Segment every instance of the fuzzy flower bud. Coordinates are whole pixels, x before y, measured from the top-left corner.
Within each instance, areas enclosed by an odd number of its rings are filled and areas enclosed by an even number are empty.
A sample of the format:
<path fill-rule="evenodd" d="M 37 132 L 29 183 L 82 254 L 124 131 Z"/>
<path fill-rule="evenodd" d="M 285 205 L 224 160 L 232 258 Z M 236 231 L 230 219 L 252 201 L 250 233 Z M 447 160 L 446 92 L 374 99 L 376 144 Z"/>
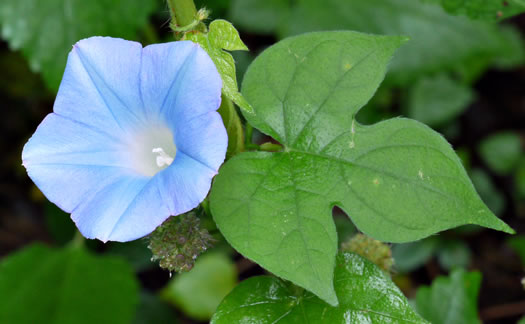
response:
<path fill-rule="evenodd" d="M 214 240 L 206 229 L 200 228 L 200 219 L 192 212 L 176 217 L 171 217 L 155 230 L 149 237 L 149 243 L 148 247 L 152 252 L 152 261 L 159 261 L 159 266 L 164 269 L 177 272 L 185 272 L 191 270 L 198 256 L 212 246 Z"/>
<path fill-rule="evenodd" d="M 342 244 L 341 248 L 343 251 L 355 253 L 369 260 L 387 272 L 390 272 L 394 262 L 392 255 L 391 249 L 388 245 L 374 239 L 366 236 L 362 234 L 357 234 L 348 241 Z"/>

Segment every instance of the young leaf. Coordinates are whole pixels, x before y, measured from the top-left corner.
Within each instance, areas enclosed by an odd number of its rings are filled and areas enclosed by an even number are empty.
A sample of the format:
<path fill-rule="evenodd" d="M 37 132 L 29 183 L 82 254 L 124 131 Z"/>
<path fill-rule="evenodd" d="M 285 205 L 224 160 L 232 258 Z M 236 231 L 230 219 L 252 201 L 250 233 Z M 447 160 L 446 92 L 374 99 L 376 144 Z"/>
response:
<path fill-rule="evenodd" d="M 418 313 L 433 324 L 449 324 L 480 323 L 477 313 L 477 299 L 481 282 L 481 274 L 478 272 L 472 272 L 468 273 L 461 269 L 457 269 L 451 273 L 450 277 L 439 277 L 432 283 L 431 287 L 422 287 L 417 291 L 416 300 L 416 308 Z"/>
<path fill-rule="evenodd" d="M 119 258 L 95 256 L 81 249 L 66 248 L 61 250 L 53 249 L 40 245 L 33 245 L 4 259 L 0 265 L 0 323 L 95 323 L 121 324 L 130 323 L 133 318 L 138 300 L 138 283 L 130 266 Z"/>
<path fill-rule="evenodd" d="M 510 173 L 517 164 L 522 153 L 520 136 L 516 133 L 508 131 L 509 132 L 504 132 L 493 135 L 483 140 L 480 144 L 479 149 L 481 156 L 487 165 L 495 172 L 502 175 Z"/>
<path fill-rule="evenodd" d="M 490 212 L 477 195 L 461 163 L 448 143 L 438 134 L 419 122 L 401 118 L 388 120 L 371 126 L 359 125 L 353 117 L 372 96 L 384 76 L 388 62 L 394 51 L 405 39 L 401 37 L 376 36 L 351 32 L 327 32 L 307 34 L 282 41 L 267 50 L 256 59 L 245 76 L 243 93 L 253 105 L 256 114 L 244 114 L 250 123 L 285 146 L 284 151 L 275 153 L 260 152 L 242 153 L 231 159 L 221 169 L 211 192 L 211 210 L 218 227 L 231 245 L 241 253 L 277 275 L 308 289 L 333 305 L 337 303 L 332 285 L 332 278 L 337 241 L 331 210 L 335 204 L 345 211 L 361 231 L 375 239 L 391 242 L 408 242 L 428 236 L 439 231 L 465 224 L 475 224 L 509 232 L 513 231 Z"/>
<path fill-rule="evenodd" d="M 2 28 L 1 36 L 9 42 L 10 47 L 14 50 L 20 49 L 27 58 L 33 71 L 40 71 L 47 86 L 54 91 L 58 89 L 66 63 L 67 55 L 75 43 L 81 39 L 95 35 L 119 37 L 130 39 L 135 38 L 135 32 L 147 23 L 147 19 L 156 7 L 158 1 L 152 0 L 138 0 L 124 1 L 102 0 L 95 1 L 73 0 L 66 1 L 62 0 L 1 0 L 0 5 L 0 24 Z"/>
<path fill-rule="evenodd" d="M 452 79 L 445 74 L 441 74 L 435 77 L 419 79 L 410 91 L 408 102 L 408 116 L 424 123 L 432 127 L 442 126 L 460 115 L 470 104 L 474 100 L 475 95 L 471 88 L 460 83 Z"/>
<path fill-rule="evenodd" d="M 335 273 L 336 292 L 340 302 L 338 307 L 332 307 L 312 294 L 274 277 L 265 276 L 253 277 L 239 284 L 223 301 L 218 308 L 212 319 L 211 324 L 248 323 L 343 323 L 351 324 L 372 323 L 427 323 L 412 310 L 407 300 L 385 272 L 367 260 L 355 254 L 349 253 L 341 253 L 337 258 L 337 265 Z"/>
<path fill-rule="evenodd" d="M 240 38 L 238 33 L 230 23 L 224 20 L 215 20 L 210 24 L 208 34 L 198 33 L 187 33 L 185 38 L 199 44 L 209 55 L 215 64 L 223 82 L 222 92 L 231 100 L 247 113 L 252 113 L 253 109 L 238 90 L 235 67 L 235 62 L 231 54 L 223 50 L 248 50 Z"/>
<path fill-rule="evenodd" d="M 222 299 L 235 287 L 237 279 L 237 272 L 235 266 L 226 255 L 219 253 L 209 253 L 198 258 L 193 269 L 186 273 L 177 274 L 162 292 L 163 299 L 177 306 L 188 315 L 193 318 L 200 320 L 208 320 L 212 316 Z"/>

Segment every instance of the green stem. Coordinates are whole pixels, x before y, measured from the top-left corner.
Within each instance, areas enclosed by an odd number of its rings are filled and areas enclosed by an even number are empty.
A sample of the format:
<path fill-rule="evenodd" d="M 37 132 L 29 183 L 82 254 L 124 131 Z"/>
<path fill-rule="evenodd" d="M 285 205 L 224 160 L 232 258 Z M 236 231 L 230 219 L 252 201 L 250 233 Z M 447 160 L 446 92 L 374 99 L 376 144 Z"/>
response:
<path fill-rule="evenodd" d="M 189 25 L 193 23 L 196 17 L 197 11 L 193 0 L 167 0 L 168 4 L 172 21 L 176 22 L 177 26 L 181 27 Z"/>

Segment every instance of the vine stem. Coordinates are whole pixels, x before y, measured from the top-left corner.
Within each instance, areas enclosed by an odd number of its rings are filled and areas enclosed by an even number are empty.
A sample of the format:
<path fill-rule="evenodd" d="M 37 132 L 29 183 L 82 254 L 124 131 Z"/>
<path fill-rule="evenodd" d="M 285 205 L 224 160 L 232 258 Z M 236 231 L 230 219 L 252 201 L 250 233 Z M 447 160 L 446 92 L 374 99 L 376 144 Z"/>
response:
<path fill-rule="evenodd" d="M 196 7 L 193 0 L 167 0 L 171 17 L 173 22 L 175 22 L 177 26 L 182 27 L 192 24 L 194 22 L 197 12 Z"/>

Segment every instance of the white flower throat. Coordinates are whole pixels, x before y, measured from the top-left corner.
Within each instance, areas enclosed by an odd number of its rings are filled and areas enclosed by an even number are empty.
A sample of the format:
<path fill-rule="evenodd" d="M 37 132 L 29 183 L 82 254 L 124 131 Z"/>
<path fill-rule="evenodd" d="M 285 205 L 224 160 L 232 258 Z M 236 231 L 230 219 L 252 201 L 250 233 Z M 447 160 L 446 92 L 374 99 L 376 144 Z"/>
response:
<path fill-rule="evenodd" d="M 168 128 L 164 126 L 156 124 L 151 124 L 146 128 L 135 132 L 131 137 L 128 145 L 132 167 L 140 174 L 147 176 L 153 176 L 157 173 L 168 167 L 174 162 L 177 151 L 172 131 Z"/>

